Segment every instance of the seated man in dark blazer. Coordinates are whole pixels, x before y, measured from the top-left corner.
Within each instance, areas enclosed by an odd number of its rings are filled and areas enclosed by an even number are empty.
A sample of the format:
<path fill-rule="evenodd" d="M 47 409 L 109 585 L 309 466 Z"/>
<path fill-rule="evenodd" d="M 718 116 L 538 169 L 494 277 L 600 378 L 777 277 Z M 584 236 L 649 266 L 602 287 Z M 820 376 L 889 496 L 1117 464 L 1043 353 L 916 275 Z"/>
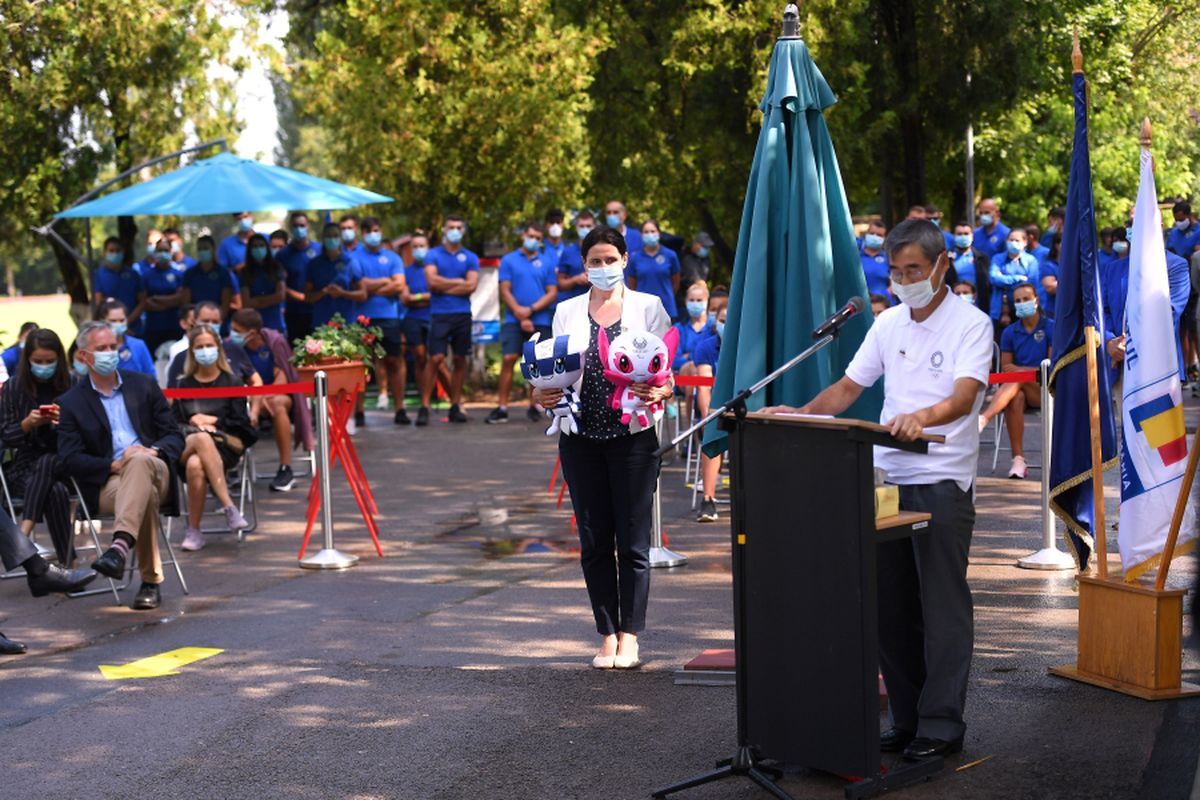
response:
<path fill-rule="evenodd" d="M 58 437 L 59 454 L 69 474 L 77 480 L 85 502 L 102 513 L 115 515 L 113 543 L 91 566 L 94 570 L 112 578 L 121 577 L 131 550 L 136 545 L 142 585 L 131 607 L 135 609 L 157 609 L 161 601 L 159 586 L 164 580 L 156 537 L 160 502 L 167 513 L 177 513 L 175 469 L 183 449 L 183 438 L 160 389 L 151 377 L 117 370 L 119 359 L 116 337 L 106 323 L 85 322 L 78 333 L 76 359 L 88 367 L 89 375 L 59 398 L 60 418 Z"/>

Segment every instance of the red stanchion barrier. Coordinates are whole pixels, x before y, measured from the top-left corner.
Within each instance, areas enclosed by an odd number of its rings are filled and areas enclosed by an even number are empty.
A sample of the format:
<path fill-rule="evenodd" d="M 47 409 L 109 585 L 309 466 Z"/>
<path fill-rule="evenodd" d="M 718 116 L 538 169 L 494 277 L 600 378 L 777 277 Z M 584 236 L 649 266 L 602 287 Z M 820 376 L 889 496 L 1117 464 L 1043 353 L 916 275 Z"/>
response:
<path fill-rule="evenodd" d="M 271 384 L 262 386 L 198 388 L 190 389 L 178 389 L 168 388 L 163 391 L 164 396 L 169 399 L 223 399 L 243 397 L 300 394 L 310 396 L 314 395 L 314 385 L 310 382 L 304 383 Z"/>
<path fill-rule="evenodd" d="M 679 387 L 712 387 L 714 384 L 714 376 L 692 376 L 674 375 L 674 384 Z"/>
<path fill-rule="evenodd" d="M 1038 382 L 1038 370 L 1027 370 L 1027 371 L 1013 372 L 991 373 L 988 381 L 989 385 L 994 385 L 1012 383 Z"/>

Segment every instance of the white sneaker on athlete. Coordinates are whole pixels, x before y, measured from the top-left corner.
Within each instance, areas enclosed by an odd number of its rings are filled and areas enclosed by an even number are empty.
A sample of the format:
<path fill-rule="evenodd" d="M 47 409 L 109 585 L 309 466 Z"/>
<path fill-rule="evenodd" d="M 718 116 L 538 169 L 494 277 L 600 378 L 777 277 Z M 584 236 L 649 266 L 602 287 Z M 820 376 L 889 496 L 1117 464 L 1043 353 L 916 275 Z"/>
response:
<path fill-rule="evenodd" d="M 200 529 L 188 526 L 186 529 L 185 536 L 180 547 L 186 551 L 200 551 L 205 545 L 204 537 Z"/>
<path fill-rule="evenodd" d="M 1018 455 L 1013 458 L 1008 475 L 1009 478 L 1019 479 L 1023 479 L 1027 476 L 1028 467 L 1026 461 L 1023 456 Z"/>

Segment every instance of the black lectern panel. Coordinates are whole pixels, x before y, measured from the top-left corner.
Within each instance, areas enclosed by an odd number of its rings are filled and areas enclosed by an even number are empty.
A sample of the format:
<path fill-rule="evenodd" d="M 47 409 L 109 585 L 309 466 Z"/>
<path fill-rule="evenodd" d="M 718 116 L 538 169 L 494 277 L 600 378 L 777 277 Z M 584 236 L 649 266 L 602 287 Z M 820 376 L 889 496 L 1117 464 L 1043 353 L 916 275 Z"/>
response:
<path fill-rule="evenodd" d="M 747 419 L 733 433 L 734 558 L 745 560 L 744 626 L 737 636 L 745 637 L 746 665 L 739 664 L 739 679 L 746 680 L 746 742 L 765 757 L 846 775 L 871 776 L 879 771 L 875 535 L 871 446 L 848 436 L 846 429 L 790 425 Z"/>

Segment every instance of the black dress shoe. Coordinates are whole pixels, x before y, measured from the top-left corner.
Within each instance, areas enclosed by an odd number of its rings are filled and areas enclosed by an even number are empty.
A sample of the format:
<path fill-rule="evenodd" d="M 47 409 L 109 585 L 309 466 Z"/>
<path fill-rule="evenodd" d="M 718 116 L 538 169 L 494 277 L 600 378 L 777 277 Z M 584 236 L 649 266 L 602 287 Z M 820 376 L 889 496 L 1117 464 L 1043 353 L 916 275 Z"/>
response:
<path fill-rule="evenodd" d="M 91 568 L 97 572 L 110 578 L 117 579 L 121 578 L 125 568 L 125 559 L 117 549 L 113 548 L 108 548 L 97 560 L 92 563 Z"/>
<path fill-rule="evenodd" d="M 26 645 L 9 639 L 0 632 L 0 655 L 16 655 L 25 653 L 27 649 Z"/>
<path fill-rule="evenodd" d="M 934 757 L 947 755 L 962 752 L 962 738 L 950 741 L 921 737 L 912 740 L 910 744 L 904 749 L 903 754 L 904 759 L 910 761 L 917 761 Z"/>
<path fill-rule="evenodd" d="M 33 597 L 40 597 L 52 592 L 67 594 L 79 591 L 97 577 L 97 572 L 89 569 L 66 569 L 56 564 L 48 564 L 46 573 L 39 576 L 29 575 L 27 579 Z"/>
<path fill-rule="evenodd" d="M 880 736 L 880 748 L 882 752 L 888 753 L 901 752 L 913 741 L 915 734 L 905 730 L 893 727 L 884 732 Z"/>
<path fill-rule="evenodd" d="M 161 597 L 159 585 L 143 583 L 130 607 L 136 610 L 150 610 L 158 608 L 161 603 Z"/>

